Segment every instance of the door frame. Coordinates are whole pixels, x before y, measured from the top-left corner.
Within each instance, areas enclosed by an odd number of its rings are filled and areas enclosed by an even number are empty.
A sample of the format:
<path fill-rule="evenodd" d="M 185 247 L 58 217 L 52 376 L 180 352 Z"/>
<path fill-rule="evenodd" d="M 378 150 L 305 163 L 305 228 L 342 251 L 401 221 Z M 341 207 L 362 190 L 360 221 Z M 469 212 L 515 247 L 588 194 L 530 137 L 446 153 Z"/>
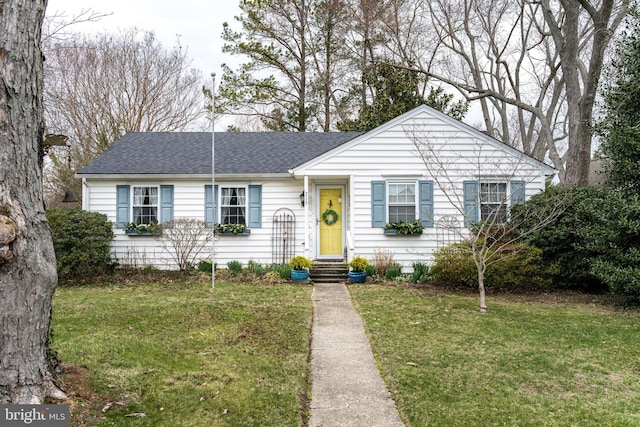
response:
<path fill-rule="evenodd" d="M 346 203 L 346 185 L 342 184 L 319 184 L 315 185 L 314 210 L 316 218 L 315 237 L 315 248 L 316 258 L 320 260 L 329 260 L 338 259 L 342 260 L 344 257 L 344 249 L 346 245 L 346 229 L 347 223 L 345 213 L 347 208 Z M 320 222 L 322 219 L 322 214 L 320 211 L 320 189 L 340 189 L 342 197 L 341 210 L 340 214 L 342 219 L 341 224 L 341 229 L 342 251 L 339 255 L 333 256 L 322 256 L 320 253 Z"/>

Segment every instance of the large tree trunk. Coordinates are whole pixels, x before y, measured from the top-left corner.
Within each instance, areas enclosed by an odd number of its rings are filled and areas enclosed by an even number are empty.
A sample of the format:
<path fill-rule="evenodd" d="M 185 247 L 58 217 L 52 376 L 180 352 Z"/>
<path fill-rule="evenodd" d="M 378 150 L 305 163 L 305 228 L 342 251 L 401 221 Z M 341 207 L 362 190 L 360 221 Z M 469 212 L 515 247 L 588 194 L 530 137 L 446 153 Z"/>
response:
<path fill-rule="evenodd" d="M 46 347 L 51 316 L 51 303 L 57 280 L 54 252 L 49 229 L 44 213 L 41 144 L 43 137 L 43 60 L 40 47 L 42 22 L 47 0 L 0 0 L 0 114 L 0 403 L 41 403 L 46 396 L 64 397 L 52 381 L 46 358 Z"/>

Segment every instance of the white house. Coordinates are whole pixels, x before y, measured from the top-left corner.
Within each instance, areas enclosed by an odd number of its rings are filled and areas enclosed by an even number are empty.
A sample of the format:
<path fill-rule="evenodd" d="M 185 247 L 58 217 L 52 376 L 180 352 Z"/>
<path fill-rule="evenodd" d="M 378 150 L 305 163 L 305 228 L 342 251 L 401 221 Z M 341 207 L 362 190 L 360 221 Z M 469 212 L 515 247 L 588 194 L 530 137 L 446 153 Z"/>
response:
<path fill-rule="evenodd" d="M 125 223 L 163 222 L 180 217 L 196 218 L 216 223 L 245 223 L 248 230 L 238 234 L 219 234 L 215 243 L 216 262 L 223 268 L 231 260 L 266 264 L 287 262 L 292 255 L 304 255 L 313 260 L 349 260 L 356 254 L 370 259 L 380 250 L 391 252 L 395 260 L 409 270 L 414 261 L 429 262 L 433 251 L 440 246 L 457 240 L 470 221 L 484 220 L 490 214 L 506 218 L 508 206 L 526 199 L 545 188 L 545 184 L 554 174 L 553 168 L 427 106 L 421 106 L 367 133 L 215 133 L 215 185 L 212 192 L 211 162 L 212 133 L 128 133 L 76 175 L 83 180 L 83 209 L 104 213 L 115 225 L 113 256 L 120 264 L 150 265 L 171 269 L 171 259 L 154 237 L 126 234 Z M 413 222 L 417 217 L 424 228 L 420 234 L 401 235 L 385 228 L 386 223 Z"/>

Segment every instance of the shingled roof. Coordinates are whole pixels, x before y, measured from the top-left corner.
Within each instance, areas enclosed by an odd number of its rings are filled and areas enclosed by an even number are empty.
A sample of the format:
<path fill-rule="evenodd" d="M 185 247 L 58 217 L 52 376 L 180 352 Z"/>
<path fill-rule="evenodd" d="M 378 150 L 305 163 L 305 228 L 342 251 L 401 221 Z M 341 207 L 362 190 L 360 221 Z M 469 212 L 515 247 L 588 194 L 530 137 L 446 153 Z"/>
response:
<path fill-rule="evenodd" d="M 113 175 L 156 174 L 206 175 L 211 173 L 211 132 L 134 132 L 126 134 L 88 165 L 77 173 L 81 176 L 103 174 Z M 222 175 L 229 174 L 247 175 L 252 174 L 275 174 L 284 173 L 360 135 L 354 132 L 299 133 L 293 132 L 263 132 L 233 133 L 215 133 L 215 172 Z"/>

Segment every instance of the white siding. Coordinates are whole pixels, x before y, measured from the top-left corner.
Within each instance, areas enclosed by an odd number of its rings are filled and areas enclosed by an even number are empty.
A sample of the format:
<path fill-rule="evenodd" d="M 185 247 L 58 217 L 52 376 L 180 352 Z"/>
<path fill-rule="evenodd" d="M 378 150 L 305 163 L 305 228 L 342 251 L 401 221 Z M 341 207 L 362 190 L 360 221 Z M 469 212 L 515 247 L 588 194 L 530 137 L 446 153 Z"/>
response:
<path fill-rule="evenodd" d="M 438 226 L 440 219 L 454 217 L 460 226 L 454 240 L 460 240 L 460 235 L 468 232 L 463 228 L 464 218 L 462 212 L 462 183 L 466 180 L 488 179 L 493 175 L 504 181 L 523 179 L 526 183 L 526 199 L 545 188 L 545 169 L 538 163 L 499 143 L 491 143 L 453 127 L 439 118 L 423 113 L 407 122 L 399 124 L 369 137 L 362 138 L 350 146 L 316 163 L 312 162 L 295 171 L 298 176 L 322 177 L 351 175 L 351 179 L 344 180 L 352 183 L 351 196 L 354 230 L 352 230 L 354 249 L 348 256 L 360 255 L 372 260 L 376 251 L 381 250 L 390 251 L 405 271 L 409 271 L 413 262 L 418 261 L 430 263 L 435 249 L 452 241 L 451 232 Z M 371 181 L 394 180 L 434 180 L 434 227 L 425 228 L 422 235 L 400 236 L 383 235 L 383 229 L 371 227 Z M 427 141 L 445 167 L 447 172 L 431 174 L 418 154 L 418 150 L 411 137 L 417 140 Z"/>
<path fill-rule="evenodd" d="M 231 182 L 217 181 L 216 185 L 246 185 L 253 184 L 262 185 L 262 228 L 251 228 L 251 235 L 245 236 L 222 235 L 217 237 L 215 244 L 215 259 L 219 268 L 225 268 L 229 261 L 237 260 L 245 265 L 251 260 L 264 264 L 272 264 L 272 217 L 277 210 L 284 207 L 291 209 L 296 217 L 295 254 L 303 254 L 304 247 L 303 243 L 304 211 L 300 204 L 299 195 L 302 191 L 302 182 L 291 179 L 272 181 L 235 181 Z M 87 199 L 84 203 L 87 210 L 103 213 L 107 215 L 109 220 L 116 223 L 116 185 L 144 185 L 174 184 L 174 218 L 187 217 L 204 220 L 204 187 L 211 183 L 205 180 L 195 181 L 134 181 L 94 180 L 86 179 Z M 157 239 L 151 236 L 136 236 L 126 235 L 122 229 L 113 228 L 116 235 L 112 247 L 112 255 L 118 263 L 143 267 L 149 265 L 169 269 L 176 268 L 176 265 Z M 211 258 L 211 249 L 208 249 L 199 258 Z"/>

